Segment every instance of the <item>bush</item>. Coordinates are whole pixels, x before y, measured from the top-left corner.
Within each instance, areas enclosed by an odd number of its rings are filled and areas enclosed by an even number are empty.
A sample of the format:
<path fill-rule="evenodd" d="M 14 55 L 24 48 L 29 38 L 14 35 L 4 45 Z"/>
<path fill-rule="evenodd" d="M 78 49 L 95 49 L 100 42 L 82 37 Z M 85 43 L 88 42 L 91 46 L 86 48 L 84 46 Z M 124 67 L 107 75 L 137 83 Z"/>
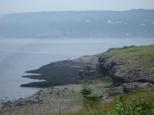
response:
<path fill-rule="evenodd" d="M 93 94 L 93 93 L 92 89 L 88 88 L 85 88 L 81 90 L 80 93 L 82 94 L 83 98 L 83 107 L 86 108 L 91 108 L 89 109 L 95 108 L 95 109 L 99 107 L 101 100 L 102 96 L 96 95 L 98 94 Z"/>
<path fill-rule="evenodd" d="M 90 95 L 92 94 L 92 90 L 89 88 L 83 88 L 80 92 L 84 98 L 85 98 Z"/>
<path fill-rule="evenodd" d="M 116 105 L 116 111 L 115 109 L 116 115 L 154 115 L 154 110 L 153 112 L 154 107 L 153 107 L 152 103 L 146 102 L 146 100 L 142 99 L 137 99 L 135 100 L 130 104 L 127 102 L 124 96 L 120 96 L 119 101 Z"/>

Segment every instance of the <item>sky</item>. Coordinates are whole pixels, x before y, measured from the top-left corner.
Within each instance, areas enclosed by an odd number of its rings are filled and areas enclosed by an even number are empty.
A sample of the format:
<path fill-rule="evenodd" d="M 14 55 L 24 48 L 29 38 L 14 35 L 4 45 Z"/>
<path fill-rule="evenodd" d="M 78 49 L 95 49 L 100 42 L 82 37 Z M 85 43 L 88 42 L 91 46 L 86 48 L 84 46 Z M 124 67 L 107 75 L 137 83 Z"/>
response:
<path fill-rule="evenodd" d="M 26 12 L 30 12 L 47 11 L 64 11 L 88 10 L 119 10 L 139 9 L 154 9 L 154 0 L 0 0 L 0 13 L 4 13 L 2 14 L 9 13 Z"/>

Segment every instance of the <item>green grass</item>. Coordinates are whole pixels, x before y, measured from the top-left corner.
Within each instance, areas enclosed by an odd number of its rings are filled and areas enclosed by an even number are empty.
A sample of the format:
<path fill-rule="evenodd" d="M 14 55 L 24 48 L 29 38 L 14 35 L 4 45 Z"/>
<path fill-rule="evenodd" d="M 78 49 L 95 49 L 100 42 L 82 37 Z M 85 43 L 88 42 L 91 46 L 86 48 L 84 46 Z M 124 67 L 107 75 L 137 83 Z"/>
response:
<path fill-rule="evenodd" d="M 110 57 L 110 60 L 119 60 L 119 61 L 127 63 L 129 66 L 132 65 L 132 67 L 136 68 L 137 67 L 142 69 L 146 69 L 154 67 L 154 45 L 150 45 L 146 46 L 134 46 L 119 48 L 113 48 L 109 50 L 108 49 L 107 55 L 111 56 Z"/>
<path fill-rule="evenodd" d="M 139 89 L 130 93 L 131 94 L 123 95 L 123 100 L 120 100 L 120 96 L 115 97 L 112 101 L 107 102 L 103 102 L 101 106 L 98 108 L 97 108 L 91 109 L 93 108 L 86 109 L 82 109 L 81 111 L 73 113 L 67 113 L 63 115 L 142 115 L 143 115 L 144 112 L 144 115 L 150 115 L 154 115 L 154 88 L 150 88 L 148 89 Z M 150 111 L 153 111 L 153 113 L 150 113 Z M 132 114 L 129 113 L 132 111 Z M 132 110 L 134 109 L 134 111 Z M 134 112 L 134 114 L 133 113 Z"/>

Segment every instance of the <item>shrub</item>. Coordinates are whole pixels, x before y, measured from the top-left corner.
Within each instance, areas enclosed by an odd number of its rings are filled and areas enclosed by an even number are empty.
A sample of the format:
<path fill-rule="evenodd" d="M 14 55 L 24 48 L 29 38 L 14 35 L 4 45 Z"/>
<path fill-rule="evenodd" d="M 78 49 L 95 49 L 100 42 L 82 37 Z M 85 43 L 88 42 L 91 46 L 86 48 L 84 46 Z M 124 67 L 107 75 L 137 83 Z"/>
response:
<path fill-rule="evenodd" d="M 131 100 L 129 101 L 132 101 L 131 105 L 128 101 L 127 102 L 125 97 L 121 95 L 117 104 L 116 105 L 116 111 L 115 109 L 116 115 L 154 115 L 154 110 L 153 112 L 154 107 L 153 107 L 152 103 L 150 103 L 143 99 L 137 99 L 133 101 Z"/>
<path fill-rule="evenodd" d="M 96 95 L 98 94 L 93 94 L 93 93 L 92 89 L 88 88 L 85 88 L 81 90 L 80 93 L 82 94 L 83 98 L 83 107 L 87 109 L 87 108 L 91 108 L 89 109 L 94 108 L 96 108 L 94 109 L 98 108 L 101 101 L 102 96 Z"/>
<path fill-rule="evenodd" d="M 83 88 L 80 92 L 84 98 L 85 98 L 90 95 L 92 94 L 92 90 L 89 88 Z"/>

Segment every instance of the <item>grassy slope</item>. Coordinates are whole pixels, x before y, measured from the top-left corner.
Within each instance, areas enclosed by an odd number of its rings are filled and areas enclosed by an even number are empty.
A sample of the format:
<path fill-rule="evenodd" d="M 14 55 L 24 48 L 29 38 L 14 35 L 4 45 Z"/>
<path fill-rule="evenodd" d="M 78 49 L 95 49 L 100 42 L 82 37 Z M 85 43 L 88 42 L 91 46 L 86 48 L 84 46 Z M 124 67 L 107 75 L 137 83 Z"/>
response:
<path fill-rule="evenodd" d="M 107 55 L 111 56 L 111 59 L 114 60 L 118 60 L 123 61 L 128 64 L 129 64 L 129 67 L 131 63 L 133 65 L 131 66 L 135 68 L 137 67 L 143 69 L 147 69 L 153 67 L 154 67 L 154 45 L 149 45 L 147 46 L 133 46 L 121 48 L 117 48 L 113 49 L 115 48 L 110 49 L 107 53 Z"/>
<path fill-rule="evenodd" d="M 131 94 L 124 95 L 125 103 L 127 108 L 129 108 L 136 103 L 142 102 L 147 104 L 151 104 L 152 108 L 153 106 L 153 112 L 154 110 L 154 88 L 151 88 L 147 89 L 139 89 L 135 91 L 130 93 Z M 119 97 L 115 97 L 112 101 L 108 102 L 104 102 L 101 106 L 100 108 L 96 109 L 84 109 L 78 112 L 74 113 L 68 113 L 64 115 L 124 115 L 122 114 L 118 114 L 116 113 L 117 103 L 119 103 Z M 142 115 L 140 114 L 133 114 L 136 115 Z M 147 114 L 150 115 L 154 115 L 152 114 Z"/>

